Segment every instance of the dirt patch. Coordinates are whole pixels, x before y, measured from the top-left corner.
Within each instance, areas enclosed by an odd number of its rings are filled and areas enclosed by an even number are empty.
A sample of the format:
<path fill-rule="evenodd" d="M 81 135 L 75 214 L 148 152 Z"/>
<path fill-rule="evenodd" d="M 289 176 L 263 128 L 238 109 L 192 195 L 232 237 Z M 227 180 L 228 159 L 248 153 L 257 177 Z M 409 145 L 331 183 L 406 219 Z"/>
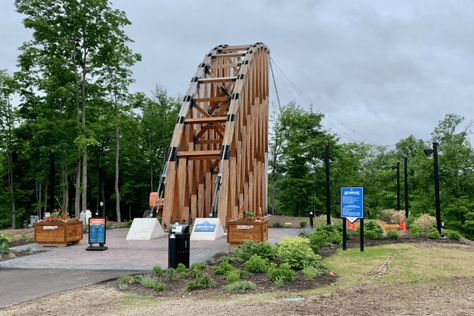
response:
<path fill-rule="evenodd" d="M 338 315 L 346 314 L 357 315 L 470 315 L 474 309 L 474 278 L 455 278 L 450 280 L 421 284 L 405 283 L 392 285 L 384 284 L 372 284 L 342 289 L 323 295 L 304 295 L 296 293 L 280 292 L 270 297 L 253 295 L 228 297 L 211 297 L 203 298 L 190 295 L 177 300 L 129 296 L 115 289 L 102 285 L 96 285 L 53 295 L 0 310 L 0 315 L 135 315 L 143 314 L 164 315 L 253 315 Z"/>
<path fill-rule="evenodd" d="M 37 299 L 24 303 L 0 310 L 0 315 L 17 315 L 21 316 L 42 315 L 101 315 L 118 308 L 121 302 L 126 295 L 103 285 L 94 285 L 88 287 L 57 293 L 43 298 Z"/>

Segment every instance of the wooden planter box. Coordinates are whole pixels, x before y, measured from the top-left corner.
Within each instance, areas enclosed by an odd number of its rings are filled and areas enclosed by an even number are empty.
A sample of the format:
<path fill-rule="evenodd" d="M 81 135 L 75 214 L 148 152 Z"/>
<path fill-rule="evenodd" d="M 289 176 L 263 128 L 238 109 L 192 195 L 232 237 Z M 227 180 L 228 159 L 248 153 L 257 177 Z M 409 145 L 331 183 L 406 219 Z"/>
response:
<path fill-rule="evenodd" d="M 268 240 L 268 221 L 262 222 L 227 222 L 227 242 L 231 244 L 240 244 L 247 240 L 255 242 L 260 242 Z"/>
<path fill-rule="evenodd" d="M 65 246 L 71 244 L 79 242 L 83 237 L 83 225 L 82 221 L 74 222 L 46 222 L 42 221 L 35 224 L 35 242 L 39 244 L 54 245 L 61 245 Z"/>

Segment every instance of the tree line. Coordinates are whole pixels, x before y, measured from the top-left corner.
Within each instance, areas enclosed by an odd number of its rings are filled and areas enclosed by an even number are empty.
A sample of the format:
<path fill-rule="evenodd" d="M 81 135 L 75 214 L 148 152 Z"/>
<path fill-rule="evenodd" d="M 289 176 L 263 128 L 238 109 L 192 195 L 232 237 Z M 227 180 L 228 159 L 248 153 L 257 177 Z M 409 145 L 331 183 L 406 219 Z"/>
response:
<path fill-rule="evenodd" d="M 0 160 L 1 185 L 0 190 L 0 226 L 22 227 L 29 216 L 60 208 L 69 211 L 70 215 L 77 216 L 82 209 L 98 210 L 100 201 L 105 202 L 106 216 L 119 221 L 141 215 L 147 204 L 148 193 L 154 189 L 163 164 L 162 158 L 168 148 L 180 101 L 168 96 L 164 89 L 158 87 L 149 95 L 129 92 L 129 86 L 133 81 L 131 67 L 141 60 L 141 56 L 130 49 L 131 40 L 123 30 L 130 22 L 123 11 L 112 8 L 108 0 L 47 0 L 43 1 L 15 0 L 16 10 L 24 16 L 23 25 L 32 31 L 32 39 L 19 46 L 18 71 L 12 74 L 0 70 L 0 149 L 2 153 Z"/>
<path fill-rule="evenodd" d="M 338 140 L 337 136 L 325 130 L 321 124 L 324 115 L 305 111 L 294 103 L 290 103 L 277 114 L 273 127 L 269 159 L 269 207 L 271 213 L 298 216 L 307 216 L 312 209 L 318 214 L 326 214 L 324 153 L 325 145 L 329 144 L 331 149 L 330 158 L 331 212 L 336 217 L 340 211 L 340 188 L 347 186 L 363 186 L 365 191 L 365 217 L 378 218 L 384 209 L 393 209 L 397 207 L 397 188 L 396 171 L 391 168 L 401 162 L 400 172 L 403 176 L 403 160 L 406 156 L 408 163 L 408 196 L 410 216 L 416 217 L 422 214 L 435 214 L 433 160 L 424 153 L 425 149 L 431 147 L 434 141 L 439 142 L 439 167 L 441 210 L 441 218 L 447 228 L 458 230 L 469 237 L 474 237 L 474 152 L 469 140 L 470 133 L 468 127 L 463 127 L 464 118 L 455 114 L 447 114 L 433 129 L 430 140 L 418 139 L 412 135 L 398 141 L 394 147 L 380 146 L 361 143 L 343 143 Z M 401 175 L 401 208 L 404 209 L 404 181 Z"/>
<path fill-rule="evenodd" d="M 32 31 L 32 39 L 19 46 L 18 69 L 15 73 L 0 72 L 0 227 L 22 227 L 31 215 L 40 215 L 55 208 L 67 210 L 71 216 L 78 216 L 82 209 L 99 209 L 100 200 L 104 202 L 106 217 L 119 221 L 141 215 L 146 208 L 148 192 L 156 190 L 180 104 L 178 99 L 168 96 L 165 90 L 158 87 L 149 95 L 143 92 L 131 93 L 128 88 L 133 81 L 131 67 L 142 59 L 129 47 L 132 42 L 123 29 L 131 23 L 124 12 L 113 8 L 108 0 L 15 0 L 16 10 L 24 16 L 23 25 Z M 474 237 L 474 201 L 473 154 L 468 129 L 462 129 L 463 118 L 454 114 L 447 115 L 433 130 L 431 140 L 423 140 L 410 136 L 401 140 L 392 148 L 361 143 L 344 143 L 322 127 L 323 114 L 306 111 L 291 102 L 278 113 L 272 125 L 270 151 L 268 161 L 269 183 L 268 204 L 271 213 L 304 216 L 311 210 L 321 213 L 325 208 L 325 179 L 323 158 L 326 144 L 331 148 L 331 209 L 334 216 L 338 214 L 339 188 L 345 186 L 363 186 L 366 192 L 365 209 L 368 217 L 377 217 L 382 209 L 394 208 L 396 204 L 396 173 L 389 168 L 407 156 L 408 162 L 408 190 L 411 215 L 416 216 L 423 213 L 434 214 L 433 161 L 423 153 L 431 141 L 439 141 L 442 219 L 447 227 L 461 231 L 468 236 Z"/>

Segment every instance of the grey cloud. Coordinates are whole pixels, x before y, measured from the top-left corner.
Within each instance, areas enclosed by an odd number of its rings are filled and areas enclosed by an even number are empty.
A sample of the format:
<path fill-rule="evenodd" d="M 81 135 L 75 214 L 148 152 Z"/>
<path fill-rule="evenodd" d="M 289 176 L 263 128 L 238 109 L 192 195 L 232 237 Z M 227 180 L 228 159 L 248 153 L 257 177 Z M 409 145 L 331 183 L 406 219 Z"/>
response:
<path fill-rule="evenodd" d="M 474 48 L 474 2 L 467 0 L 384 0 L 380 1 L 362 0 L 322 0 L 316 1 L 250 0 L 234 1 L 210 0 L 196 1 L 114 0 L 114 6 L 126 11 L 133 24 L 126 31 L 136 41 L 131 46 L 143 55 L 143 61 L 134 68 L 136 81 L 133 90 L 151 91 L 156 83 L 162 85 L 172 95 L 182 95 L 203 56 L 214 46 L 222 43 L 233 44 L 263 41 L 271 48 L 272 57 L 299 89 L 309 96 L 316 110 L 328 114 L 327 127 L 341 134 L 343 140 L 353 139 L 380 144 L 391 144 L 411 134 L 429 140 L 431 130 L 446 113 L 454 112 L 465 116 L 468 122 L 473 119 L 472 108 L 474 97 L 474 61 L 472 55 Z M 17 47 L 30 36 L 21 26 L 21 19 L 10 2 L 0 1 L 0 68 L 14 69 Z M 277 82 L 282 102 L 286 103 L 293 99 L 304 107 L 309 109 L 309 101 L 287 85 L 277 72 Z M 354 129 L 357 133 L 343 127 L 341 123 Z"/>

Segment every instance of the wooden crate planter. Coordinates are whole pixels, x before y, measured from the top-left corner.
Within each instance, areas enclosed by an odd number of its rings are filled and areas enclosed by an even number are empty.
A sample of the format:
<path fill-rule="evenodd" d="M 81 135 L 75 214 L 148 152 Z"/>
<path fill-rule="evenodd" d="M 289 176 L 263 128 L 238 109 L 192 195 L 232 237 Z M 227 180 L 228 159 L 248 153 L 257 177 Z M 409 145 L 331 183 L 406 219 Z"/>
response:
<path fill-rule="evenodd" d="M 268 240 L 268 221 L 258 222 L 239 222 L 227 222 L 227 242 L 231 244 L 240 244 L 247 240 L 255 242 L 260 242 Z"/>
<path fill-rule="evenodd" d="M 48 222 L 43 221 L 35 223 L 35 242 L 39 244 L 48 245 L 63 245 L 63 246 L 79 242 L 83 237 L 83 225 L 82 221 L 72 222 Z"/>

